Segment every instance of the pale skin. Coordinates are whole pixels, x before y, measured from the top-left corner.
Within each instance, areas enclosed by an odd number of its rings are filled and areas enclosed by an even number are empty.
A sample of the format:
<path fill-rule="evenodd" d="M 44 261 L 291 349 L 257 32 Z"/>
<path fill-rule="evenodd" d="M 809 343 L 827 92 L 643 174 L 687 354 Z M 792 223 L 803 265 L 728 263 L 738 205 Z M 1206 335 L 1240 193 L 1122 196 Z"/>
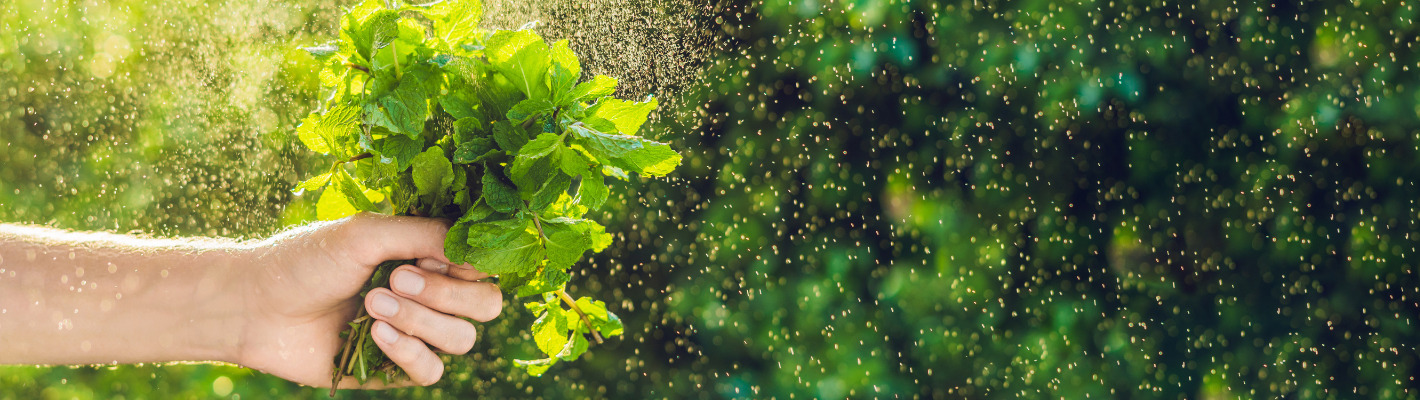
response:
<path fill-rule="evenodd" d="M 213 361 L 242 365 L 309 386 L 329 387 L 340 340 L 338 334 L 363 306 L 377 320 L 372 331 L 376 344 L 409 375 L 409 381 L 388 384 L 374 378 L 363 385 L 346 376 L 339 388 L 373 388 L 433 384 L 441 378 L 444 366 L 437 353 L 463 354 L 471 350 L 477 335 L 475 325 L 459 317 L 485 322 L 500 315 L 502 294 L 496 284 L 479 281 L 489 276 L 467 266 L 451 265 L 442 253 L 447 220 L 362 214 L 345 219 L 297 228 L 262 241 L 240 242 L 209 239 L 146 239 L 114 234 L 72 232 L 0 223 L 0 364 L 118 364 L 187 361 Z M 362 301 L 357 293 L 380 262 L 398 259 L 417 259 L 416 265 L 400 266 L 391 277 L 391 289 L 375 289 Z"/>

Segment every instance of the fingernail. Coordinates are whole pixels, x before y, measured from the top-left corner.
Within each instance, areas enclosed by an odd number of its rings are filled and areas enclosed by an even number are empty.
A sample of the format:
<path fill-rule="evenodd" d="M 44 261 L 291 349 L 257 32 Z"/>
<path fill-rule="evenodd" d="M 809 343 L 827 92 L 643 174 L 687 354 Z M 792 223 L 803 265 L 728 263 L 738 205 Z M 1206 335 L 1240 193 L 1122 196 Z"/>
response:
<path fill-rule="evenodd" d="M 417 295 L 421 293 L 425 286 L 425 279 L 417 273 L 406 270 L 400 270 L 395 272 L 391 279 L 391 283 L 392 287 L 401 292 L 410 295 Z"/>
<path fill-rule="evenodd" d="M 382 321 L 379 321 L 374 324 L 373 331 L 374 335 L 383 342 L 390 344 L 396 343 L 399 339 L 399 333 L 390 325 Z"/>
<path fill-rule="evenodd" d="M 389 295 L 384 293 L 375 293 L 372 301 L 371 310 L 373 313 L 383 317 L 389 317 L 393 316 L 398 312 L 400 307 L 396 299 Z"/>

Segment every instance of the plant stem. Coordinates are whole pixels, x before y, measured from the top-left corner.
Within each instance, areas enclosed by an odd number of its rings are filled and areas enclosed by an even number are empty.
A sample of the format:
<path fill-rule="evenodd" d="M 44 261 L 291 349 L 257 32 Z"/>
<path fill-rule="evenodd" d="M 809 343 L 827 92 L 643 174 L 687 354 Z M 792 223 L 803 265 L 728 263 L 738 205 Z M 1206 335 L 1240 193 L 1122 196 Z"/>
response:
<path fill-rule="evenodd" d="M 401 75 L 398 57 L 397 48 L 397 41 L 391 41 L 390 44 L 391 52 L 396 74 L 396 79 L 398 79 Z"/>
<path fill-rule="evenodd" d="M 575 301 L 565 292 L 565 289 L 560 289 L 556 292 L 562 300 L 573 310 L 579 315 L 588 328 L 588 330 L 592 333 L 598 344 L 603 344 L 603 339 L 599 333 L 595 330 L 586 314 L 577 306 Z"/>

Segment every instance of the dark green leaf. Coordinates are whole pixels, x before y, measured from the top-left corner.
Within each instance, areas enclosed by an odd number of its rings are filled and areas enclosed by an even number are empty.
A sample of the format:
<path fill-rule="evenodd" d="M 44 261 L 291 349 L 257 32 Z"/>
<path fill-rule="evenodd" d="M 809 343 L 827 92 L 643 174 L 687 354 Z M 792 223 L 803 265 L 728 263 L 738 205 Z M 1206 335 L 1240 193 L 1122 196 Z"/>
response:
<path fill-rule="evenodd" d="M 510 154 L 517 154 L 520 150 L 522 146 L 528 142 L 528 138 L 527 134 L 524 130 L 510 122 L 505 120 L 501 120 L 493 123 L 493 136 L 499 147 Z"/>
<path fill-rule="evenodd" d="M 454 175 L 451 162 L 445 156 L 442 148 L 434 146 L 415 157 L 412 164 L 413 168 L 412 174 L 418 193 L 422 196 L 439 196 L 446 195 L 453 183 Z"/>
<path fill-rule="evenodd" d="M 522 101 L 517 104 L 505 114 L 509 120 L 516 121 L 521 121 L 533 116 L 552 111 L 554 106 L 552 102 L 545 98 L 535 99 L 530 98 Z"/>
<path fill-rule="evenodd" d="M 479 162 L 497 156 L 504 154 L 494 146 L 493 139 L 485 137 L 478 137 L 459 144 L 457 150 L 454 155 L 454 162 L 464 164 Z"/>
<path fill-rule="evenodd" d="M 529 207 L 535 212 L 541 212 L 558 199 L 561 195 L 566 193 L 571 183 L 571 178 L 565 174 L 558 172 L 544 183 L 544 184 L 532 197 Z"/>
<path fill-rule="evenodd" d="M 518 209 L 522 204 L 519 196 L 516 190 L 512 187 L 498 178 L 492 171 L 486 170 L 482 177 L 482 197 L 485 203 L 492 207 L 495 211 L 506 213 L 510 213 Z"/>

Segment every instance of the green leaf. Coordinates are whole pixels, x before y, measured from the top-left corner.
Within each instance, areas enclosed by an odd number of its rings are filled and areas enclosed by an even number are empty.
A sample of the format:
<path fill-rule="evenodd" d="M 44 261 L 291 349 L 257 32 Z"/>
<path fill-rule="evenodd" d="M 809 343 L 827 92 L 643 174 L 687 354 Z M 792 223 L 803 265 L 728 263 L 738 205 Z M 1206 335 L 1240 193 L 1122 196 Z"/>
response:
<path fill-rule="evenodd" d="M 620 318 L 610 311 L 606 311 L 607 317 L 603 320 L 593 320 L 593 327 L 599 331 L 603 336 L 619 336 L 623 334 L 624 328 Z"/>
<path fill-rule="evenodd" d="M 322 45 L 300 48 L 307 52 L 318 61 L 325 61 L 338 54 L 339 54 L 341 49 L 338 42 L 330 42 Z"/>
<path fill-rule="evenodd" d="M 622 157 L 631 152 L 642 148 L 643 140 L 634 136 L 603 133 L 582 125 L 574 125 L 568 128 L 574 133 L 578 143 L 599 161 L 604 162 L 616 158 Z"/>
<path fill-rule="evenodd" d="M 541 188 L 536 191 L 531 200 L 529 207 L 533 212 L 540 212 L 545 209 L 554 202 L 569 189 L 571 178 L 565 174 L 559 172 L 554 175 L 543 184 Z"/>
<path fill-rule="evenodd" d="M 630 102 L 613 98 L 602 98 L 591 111 L 591 116 L 605 119 L 615 123 L 618 132 L 634 136 L 647 119 L 648 115 L 657 108 L 658 101 L 652 97 L 644 102 Z"/>
<path fill-rule="evenodd" d="M 307 191 L 315 191 L 320 189 L 325 186 L 329 182 L 331 174 L 329 173 L 325 173 L 302 182 L 292 189 L 294 193 L 301 193 Z"/>
<path fill-rule="evenodd" d="M 317 219 L 324 221 L 334 220 L 347 217 L 359 211 L 355 208 L 341 191 L 331 188 L 322 192 L 317 203 Z"/>
<path fill-rule="evenodd" d="M 523 297 L 541 294 L 560 290 L 571 278 L 570 274 L 560 269 L 552 268 L 544 268 L 543 273 L 534 280 L 528 282 L 524 285 L 517 287 L 515 293 L 515 297 Z"/>
<path fill-rule="evenodd" d="M 551 63 L 549 84 L 551 92 L 557 103 L 561 104 L 568 96 L 581 76 L 581 68 L 579 60 L 569 47 L 568 40 L 564 39 L 554 43 L 550 52 L 550 59 Z"/>
<path fill-rule="evenodd" d="M 579 84 L 571 91 L 566 94 L 558 103 L 559 106 L 566 106 L 609 96 L 614 93 L 618 83 L 616 79 L 605 75 L 597 75 L 590 80 Z"/>
<path fill-rule="evenodd" d="M 510 177 L 517 181 L 518 177 L 525 176 L 530 168 L 538 161 L 553 153 L 560 145 L 560 136 L 554 134 L 544 133 L 521 147 L 508 171 Z"/>
<path fill-rule="evenodd" d="M 446 0 L 434 5 L 426 15 L 433 16 L 436 34 L 446 43 L 452 46 L 456 46 L 463 43 L 476 32 L 483 12 L 481 2 L 477 0 Z"/>
<path fill-rule="evenodd" d="M 382 200 L 382 194 L 377 198 L 372 199 L 366 190 L 359 185 L 349 174 L 344 168 L 336 167 L 332 172 L 331 186 L 340 191 L 355 209 L 359 211 L 379 211 L 373 202 Z"/>
<path fill-rule="evenodd" d="M 489 63 L 530 99 L 545 99 L 549 98 L 545 80 L 549 62 L 549 50 L 543 39 L 531 30 L 506 31 L 502 30 L 496 32 L 488 39 L 485 54 L 488 58 Z"/>
<path fill-rule="evenodd" d="M 339 157 L 347 158 L 353 155 L 355 139 L 360 113 L 359 109 L 349 106 L 339 105 L 331 108 L 323 113 L 312 113 L 305 118 L 297 130 L 298 136 L 305 145 L 312 150 L 322 154 L 333 154 Z"/>
<path fill-rule="evenodd" d="M 589 173 L 592 161 L 579 151 L 566 146 L 557 145 L 555 151 L 557 154 L 553 155 L 559 162 L 559 167 L 564 172 L 570 176 L 583 176 Z"/>
<path fill-rule="evenodd" d="M 455 265 L 467 263 L 466 259 L 468 255 L 473 249 L 468 243 L 469 227 L 474 223 L 462 218 L 451 227 L 446 236 L 444 250 L 446 257 Z"/>
<path fill-rule="evenodd" d="M 647 140 L 643 140 L 643 147 L 630 152 L 619 158 L 611 159 L 610 164 L 620 168 L 650 176 L 663 176 L 671 172 L 682 161 L 682 156 L 666 144 Z"/>
<path fill-rule="evenodd" d="M 414 158 L 412 163 L 413 169 L 412 173 L 418 193 L 422 196 L 431 196 L 444 195 L 453 184 L 454 173 L 450 161 L 444 155 L 443 149 L 434 145 Z"/>
<path fill-rule="evenodd" d="M 505 247 L 523 235 L 530 223 L 527 219 L 508 219 L 498 221 L 482 222 L 470 224 L 466 232 L 467 237 L 466 243 L 474 248 L 498 248 Z"/>
<path fill-rule="evenodd" d="M 382 157 L 380 162 L 385 163 L 394 163 L 396 167 L 396 171 L 403 171 L 410 166 L 416 156 L 420 154 L 423 149 L 424 141 L 419 139 L 414 139 L 404 135 L 392 135 L 379 139 L 375 140 L 375 147 L 377 151 Z"/>
<path fill-rule="evenodd" d="M 609 194 L 609 190 L 605 182 L 605 177 L 598 172 L 591 174 L 583 175 L 582 181 L 578 191 L 578 203 L 590 209 L 597 209 L 604 203 Z"/>
<path fill-rule="evenodd" d="M 484 137 L 478 137 L 459 144 L 454 156 L 454 162 L 464 164 L 479 162 L 503 154 L 503 152 L 497 149 L 494 145 L 493 139 Z"/>
<path fill-rule="evenodd" d="M 520 150 L 528 141 L 527 133 L 519 127 L 508 121 L 502 120 L 493 123 L 493 136 L 499 147 L 511 154 L 517 154 Z"/>
<path fill-rule="evenodd" d="M 355 28 L 347 32 L 362 57 L 367 60 L 372 59 L 372 52 L 388 45 L 390 41 L 398 37 L 398 23 L 400 16 L 397 12 L 379 7 L 377 1 L 367 1 L 361 8 L 370 7 L 370 3 L 376 3 L 376 8 L 366 17 L 356 17 L 357 21 L 364 21 Z M 353 9 L 351 15 L 355 15 Z"/>
<path fill-rule="evenodd" d="M 427 120 L 430 114 L 424 89 L 416 74 L 410 73 L 402 77 L 397 88 L 385 96 L 380 98 L 380 103 L 386 110 L 390 120 L 399 128 L 398 132 L 404 133 L 412 138 L 417 138 L 422 134 L 425 120 Z"/>
<path fill-rule="evenodd" d="M 513 230 L 504 230 L 506 237 L 484 235 L 487 229 L 477 229 L 481 224 L 472 225 L 469 232 L 469 243 L 473 248 L 466 257 L 466 261 L 480 271 L 493 275 L 514 274 L 528 274 L 534 272 L 545 256 L 545 252 L 530 219 L 515 219 L 521 223 L 511 223 Z M 488 244 L 496 245 L 491 247 L 479 247 Z"/>
<path fill-rule="evenodd" d="M 585 252 L 590 249 L 592 244 L 585 231 L 578 229 L 575 224 L 566 224 L 554 222 L 543 223 L 544 231 L 548 236 L 546 244 L 548 259 L 548 264 L 546 268 L 566 270 L 578 261 Z"/>
<path fill-rule="evenodd" d="M 517 104 L 505 114 L 509 120 L 516 121 L 522 121 L 532 116 L 551 111 L 554 107 L 553 103 L 547 99 L 543 98 L 534 99 L 530 98 L 522 101 Z"/>
<path fill-rule="evenodd" d="M 514 362 L 516 366 L 526 369 L 528 374 L 535 377 L 541 377 L 550 367 L 556 363 L 557 358 L 546 358 L 548 359 L 528 360 L 515 359 Z"/>
<path fill-rule="evenodd" d="M 530 166 L 516 174 L 510 173 L 510 178 L 517 187 L 517 191 L 521 199 L 530 200 L 534 193 L 541 189 L 555 169 L 551 160 L 546 157 L 534 159 Z"/>
<path fill-rule="evenodd" d="M 463 97 L 462 95 L 451 94 L 440 98 L 440 103 L 444 110 L 451 115 L 457 120 L 461 120 L 469 118 L 476 118 L 477 114 L 474 110 L 473 103 Z"/>
<path fill-rule="evenodd" d="M 521 200 L 516 190 L 512 187 L 505 183 L 489 170 L 485 169 L 485 172 L 482 177 L 482 200 L 496 211 L 506 213 L 510 213 L 516 210 L 522 205 Z"/>
<path fill-rule="evenodd" d="M 532 329 L 537 347 L 548 355 L 555 355 L 561 352 L 568 342 L 568 332 L 570 328 L 564 315 L 565 311 L 559 306 L 549 308 L 547 313 L 534 322 Z"/>

